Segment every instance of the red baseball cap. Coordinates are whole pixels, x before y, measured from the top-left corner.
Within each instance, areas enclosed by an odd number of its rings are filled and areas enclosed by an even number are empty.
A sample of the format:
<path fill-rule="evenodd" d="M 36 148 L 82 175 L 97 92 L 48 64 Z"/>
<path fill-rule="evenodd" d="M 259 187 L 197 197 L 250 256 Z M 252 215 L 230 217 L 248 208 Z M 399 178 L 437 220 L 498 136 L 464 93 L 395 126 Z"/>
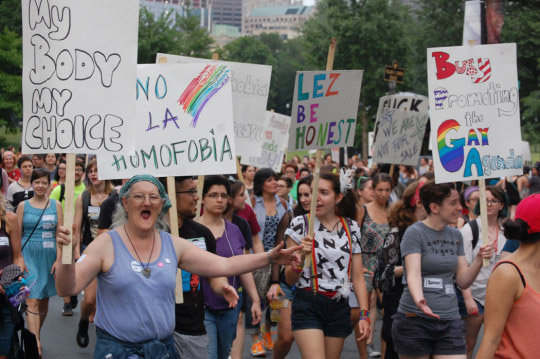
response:
<path fill-rule="evenodd" d="M 516 209 L 515 216 L 516 219 L 520 219 L 526 222 L 529 225 L 528 234 L 533 235 L 536 237 L 540 237 L 540 193 L 529 196 L 522 200 L 518 205 Z"/>

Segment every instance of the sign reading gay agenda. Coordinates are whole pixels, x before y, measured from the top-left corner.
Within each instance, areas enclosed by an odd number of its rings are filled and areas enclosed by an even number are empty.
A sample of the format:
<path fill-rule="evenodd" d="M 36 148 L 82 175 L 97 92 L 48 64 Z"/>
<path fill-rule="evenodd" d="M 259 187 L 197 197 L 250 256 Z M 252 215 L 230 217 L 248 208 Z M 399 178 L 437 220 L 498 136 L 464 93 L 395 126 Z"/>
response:
<path fill-rule="evenodd" d="M 79 1 L 59 0 L 22 0 L 23 58 L 22 82 L 23 88 L 23 124 L 22 153 L 85 153 L 118 152 L 129 150 L 130 127 L 127 123 L 135 117 L 135 105 L 133 101 L 135 90 L 133 83 L 136 77 L 137 38 L 139 3 L 133 0 L 83 0 Z"/>
<path fill-rule="evenodd" d="M 433 153 L 436 180 L 437 183 L 498 177 L 522 174 L 523 165 L 516 55 L 516 44 L 498 44 L 492 45 L 434 48 L 427 50 L 429 97 Z"/>
<path fill-rule="evenodd" d="M 216 64 L 193 64 L 139 65 L 136 83 L 136 117 L 131 122 L 135 151 L 115 154 L 104 154 L 98 156 L 99 179 L 112 179 L 129 178 L 137 174 L 150 174 L 157 177 L 211 174 L 236 173 L 236 162 L 234 148 L 234 132 L 230 67 Z"/>
<path fill-rule="evenodd" d="M 290 117 L 273 112 L 267 110 L 266 115 L 266 124 L 264 134 L 264 139 L 262 145 L 262 149 L 261 156 L 243 156 L 241 159 L 241 163 L 245 165 L 255 166 L 260 168 L 264 167 L 268 167 L 279 173 L 280 171 L 288 141 L 289 135 L 289 130 L 291 119 Z"/>
<path fill-rule="evenodd" d="M 358 69 L 348 71 L 313 71 L 297 72 L 293 99 L 292 116 L 288 149 L 290 151 L 352 146 L 354 142 L 356 123 L 363 71 Z"/>
<path fill-rule="evenodd" d="M 272 66 L 232 62 L 218 61 L 158 53 L 156 57 L 158 62 L 160 58 L 166 58 L 168 63 L 217 63 L 228 66 L 231 70 L 230 74 L 231 78 L 230 81 L 233 93 L 234 127 L 235 134 L 236 152 L 237 156 L 259 156 L 261 153 L 261 144 L 264 139 L 264 133 L 265 115 L 270 85 Z"/>

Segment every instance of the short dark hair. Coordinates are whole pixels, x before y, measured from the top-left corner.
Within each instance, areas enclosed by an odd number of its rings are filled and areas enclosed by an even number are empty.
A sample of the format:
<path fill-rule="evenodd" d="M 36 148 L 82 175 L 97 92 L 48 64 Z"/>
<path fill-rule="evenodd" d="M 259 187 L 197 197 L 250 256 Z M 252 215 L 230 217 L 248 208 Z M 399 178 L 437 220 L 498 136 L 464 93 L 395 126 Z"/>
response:
<path fill-rule="evenodd" d="M 262 196 L 262 189 L 265 181 L 270 178 L 272 177 L 277 180 L 277 176 L 273 169 L 269 168 L 260 168 L 255 174 L 253 186 L 254 194 L 257 196 Z"/>
<path fill-rule="evenodd" d="M 45 160 L 46 156 L 46 154 L 33 154 L 32 158 L 36 157 L 36 156 L 41 159 L 44 160 Z"/>
<path fill-rule="evenodd" d="M 47 180 L 50 184 L 50 173 L 48 170 L 44 169 L 34 169 L 32 173 L 30 183 L 31 183 L 36 180 L 42 178 L 47 178 Z"/>
<path fill-rule="evenodd" d="M 292 188 L 293 184 L 292 179 L 288 177 L 284 176 L 283 176 L 278 179 L 279 180 L 285 181 L 288 188 Z"/>
<path fill-rule="evenodd" d="M 175 176 L 175 184 L 181 184 L 185 181 L 189 179 L 194 179 L 194 177 L 192 176 Z"/>
<path fill-rule="evenodd" d="M 32 164 L 32 159 L 28 156 L 22 156 L 18 159 L 17 163 L 17 167 L 20 168 L 24 162 L 31 162 Z"/>
<path fill-rule="evenodd" d="M 81 161 L 77 160 L 76 162 L 75 160 L 75 167 L 78 167 L 82 168 L 84 174 L 86 172 L 85 163 Z"/>
<path fill-rule="evenodd" d="M 419 194 L 423 205 L 428 215 L 431 214 L 430 204 L 434 203 L 438 205 L 441 205 L 445 198 L 449 197 L 451 195 L 451 191 L 456 189 L 453 183 L 446 183 L 436 184 L 435 182 L 429 181 L 424 184 L 420 189 Z"/>
<path fill-rule="evenodd" d="M 215 185 L 222 186 L 226 187 L 226 191 L 229 196 L 231 195 L 231 187 L 229 182 L 225 176 L 219 175 L 212 175 L 210 176 L 205 176 L 204 184 L 203 189 L 203 193 L 202 191 L 203 196 L 207 194 L 210 188 Z"/>
<path fill-rule="evenodd" d="M 255 170 L 255 167 L 251 165 L 242 165 L 241 167 L 241 171 L 242 173 L 246 172 L 249 167 L 253 167 Z"/>
<path fill-rule="evenodd" d="M 299 170 L 299 174 L 301 174 L 303 172 L 308 172 L 309 175 L 311 175 L 311 170 L 310 172 L 309 168 L 304 167 Z"/>

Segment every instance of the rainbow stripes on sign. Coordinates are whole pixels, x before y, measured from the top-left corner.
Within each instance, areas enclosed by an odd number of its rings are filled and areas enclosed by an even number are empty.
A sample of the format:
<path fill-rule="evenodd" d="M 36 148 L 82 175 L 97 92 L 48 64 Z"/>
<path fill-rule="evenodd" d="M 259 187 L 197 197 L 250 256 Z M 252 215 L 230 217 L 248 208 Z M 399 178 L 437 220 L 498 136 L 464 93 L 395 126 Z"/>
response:
<path fill-rule="evenodd" d="M 437 134 L 437 139 L 440 161 L 445 169 L 451 172 L 457 171 L 461 166 L 463 162 L 463 148 L 465 144 L 465 139 L 453 140 L 452 143 L 453 147 L 446 146 L 445 138 L 450 130 L 454 130 L 457 131 L 460 127 L 458 122 L 454 120 L 446 120 L 439 128 Z"/>
<path fill-rule="evenodd" d="M 195 128 L 199 117 L 207 102 L 230 80 L 230 70 L 224 65 L 208 65 L 203 70 L 196 78 L 191 81 L 178 100 L 179 105 L 183 108 L 184 112 L 190 114 L 193 118 L 190 126 Z"/>

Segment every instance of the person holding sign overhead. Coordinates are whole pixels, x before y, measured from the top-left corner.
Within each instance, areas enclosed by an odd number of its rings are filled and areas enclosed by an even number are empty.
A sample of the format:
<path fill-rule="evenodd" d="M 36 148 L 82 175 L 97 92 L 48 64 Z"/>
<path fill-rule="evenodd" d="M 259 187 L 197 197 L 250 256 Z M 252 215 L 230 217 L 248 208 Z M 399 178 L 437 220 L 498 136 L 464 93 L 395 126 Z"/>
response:
<path fill-rule="evenodd" d="M 404 273 L 403 282 L 405 286 L 397 312 L 393 317 L 392 334 L 395 349 L 401 358 L 441 358 L 450 356 L 456 359 L 466 359 L 465 325 L 460 318 L 454 283 L 464 290 L 471 285 L 481 269 L 483 258 L 492 258 L 493 249 L 491 244 L 482 245 L 469 267 L 465 258 L 463 244 L 463 238 L 459 230 L 451 227 L 457 223 L 461 210 L 459 195 L 452 183 L 435 184 L 434 182 L 428 182 L 420 188 L 419 195 L 427 214 L 427 218 L 408 227 L 403 236 L 400 247 L 404 265 Z"/>
<path fill-rule="evenodd" d="M 148 175 L 135 175 L 123 187 L 119 193 L 125 213 L 125 224 L 99 236 L 91 243 L 76 264 L 62 264 L 58 266 L 56 283 L 59 295 L 68 296 L 77 294 L 85 288 L 94 278 L 98 278 L 96 321 L 97 340 L 94 358 L 126 358 L 138 357 L 142 359 L 175 357 L 173 334 L 175 323 L 175 297 L 176 275 L 178 267 L 205 277 L 231 276 L 255 270 L 271 263 L 290 264 L 295 258 L 294 252 L 300 247 L 284 249 L 279 245 L 267 253 L 235 256 L 235 258 L 224 258 L 213 255 L 180 238 L 154 229 L 158 221 L 162 219 L 171 206 L 165 188 L 155 177 Z M 63 245 L 69 244 L 69 230 L 63 226 L 57 241 Z"/>
<path fill-rule="evenodd" d="M 308 220 L 312 220 L 306 215 L 295 217 L 285 234 L 288 249 L 301 243 L 301 261 L 286 267 L 285 273 L 288 286 L 296 286 L 292 307 L 292 329 L 303 358 L 317 359 L 321 358 L 336 359 L 340 357 L 345 339 L 352 331 L 348 298 L 351 293 L 351 284 L 348 278 L 352 278 L 354 293 L 360 305 L 361 311 L 359 320 L 356 324 L 361 334 L 360 340 L 366 339 L 370 332 L 367 289 L 364 281 L 360 242 L 360 229 L 356 221 L 347 217 L 355 217 L 356 203 L 351 176 L 342 171 L 341 175 L 325 172 L 321 173 L 317 198 L 312 200 L 317 200 L 314 237 L 308 237 Z M 303 266 L 306 256 L 312 257 L 312 263 L 310 267 Z"/>
<path fill-rule="evenodd" d="M 40 336 L 40 332 L 48 311 L 49 298 L 56 295 L 55 282 L 56 270 L 61 259 L 55 239 L 57 235 L 57 228 L 63 224 L 63 215 L 59 201 L 48 199 L 46 195 L 50 184 L 50 175 L 47 170 L 37 169 L 32 172 L 31 183 L 34 190 L 34 197 L 23 202 L 17 207 L 17 213 L 19 225 L 22 230 L 22 252 L 30 281 L 37 281 L 32 287 L 30 295 L 27 300 L 28 308 L 28 328 L 35 335 L 40 355 L 42 351 Z"/>

